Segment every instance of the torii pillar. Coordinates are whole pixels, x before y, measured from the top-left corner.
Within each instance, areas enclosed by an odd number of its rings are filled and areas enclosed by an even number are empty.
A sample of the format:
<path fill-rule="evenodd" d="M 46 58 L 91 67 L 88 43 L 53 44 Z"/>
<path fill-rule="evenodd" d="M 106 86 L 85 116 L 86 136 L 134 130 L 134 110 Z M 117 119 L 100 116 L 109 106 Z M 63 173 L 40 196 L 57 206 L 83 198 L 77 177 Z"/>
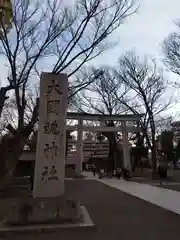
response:
<path fill-rule="evenodd" d="M 77 139 L 76 150 L 76 171 L 79 175 L 82 171 L 82 164 L 84 160 L 83 147 L 83 119 L 81 118 L 79 118 L 78 121 Z"/>
<path fill-rule="evenodd" d="M 123 144 L 123 153 L 124 167 L 130 170 L 131 172 L 131 164 L 130 160 L 129 147 L 128 134 L 127 130 L 126 121 L 122 121 L 122 128 Z"/>

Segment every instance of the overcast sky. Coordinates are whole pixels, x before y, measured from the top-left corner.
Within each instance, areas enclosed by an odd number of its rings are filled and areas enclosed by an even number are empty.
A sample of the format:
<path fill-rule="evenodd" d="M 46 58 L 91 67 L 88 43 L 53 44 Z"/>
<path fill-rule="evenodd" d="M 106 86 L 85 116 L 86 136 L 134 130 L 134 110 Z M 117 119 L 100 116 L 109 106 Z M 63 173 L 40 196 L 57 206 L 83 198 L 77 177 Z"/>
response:
<path fill-rule="evenodd" d="M 106 64 L 111 64 L 115 63 L 117 59 L 120 54 L 127 50 L 136 50 L 139 55 L 147 54 L 156 57 L 160 61 L 162 57 L 161 44 L 164 38 L 170 33 L 176 29 L 174 22 L 175 20 L 180 19 L 180 0 L 139 0 L 140 6 L 138 13 L 134 15 L 126 21 L 124 25 L 119 28 L 114 35 L 119 38 L 119 45 L 108 53 L 106 52 L 107 58 L 103 56 L 98 59 L 100 62 L 103 58 L 103 62 L 106 59 Z"/>
<path fill-rule="evenodd" d="M 162 59 L 161 44 L 164 38 L 170 33 L 176 29 L 174 22 L 175 20 L 180 19 L 180 0 L 136 0 L 136 2 L 140 4 L 140 7 L 137 14 L 134 15 L 125 21 L 125 22 L 115 33 L 113 37 L 118 40 L 118 45 L 114 48 L 102 55 L 97 59 L 95 61 L 102 64 L 112 65 L 116 63 L 119 56 L 126 51 L 135 50 L 137 54 L 141 56 L 146 55 L 150 55 L 156 58 L 158 63 L 162 68 L 161 59 Z M 2 74 L 4 68 L 3 64 L 0 64 L 0 70 Z M 73 0 L 66 0 L 71 1 Z"/>
<path fill-rule="evenodd" d="M 136 0 L 140 3 L 140 7 L 137 14 L 134 15 L 125 22 L 116 32 L 113 37 L 116 39 L 119 39 L 119 43 L 117 46 L 95 60 L 99 64 L 103 64 L 111 65 L 116 64 L 117 60 L 120 55 L 126 51 L 133 50 L 140 56 L 149 55 L 156 58 L 158 65 L 166 70 L 161 61 L 162 57 L 161 44 L 164 38 L 170 33 L 176 29 L 174 21 L 180 18 L 180 0 Z M 3 64 L 0 64 L 0 70 L 2 79 L 5 72 Z M 172 79 L 177 78 L 174 74 L 166 73 L 168 78 Z M 1 57 L 1 62 L 3 62 L 2 59 Z"/>
<path fill-rule="evenodd" d="M 161 46 L 163 39 L 169 35 L 169 34 L 177 29 L 174 23 L 175 20 L 180 19 L 180 0 L 139 0 L 140 6 L 138 13 L 134 15 L 129 19 L 118 29 L 114 35 L 114 37 L 119 39 L 119 43 L 117 46 L 95 60 L 97 63 L 102 64 L 112 65 L 116 64 L 117 60 L 120 55 L 126 51 L 133 50 L 140 56 L 149 55 L 156 59 L 157 63 L 159 67 L 164 68 L 165 76 L 169 79 L 173 80 L 179 78 L 174 74 L 172 74 L 166 71 L 167 70 L 162 63 L 162 51 Z M 176 111 L 179 110 L 180 112 L 180 106 L 176 105 Z"/>

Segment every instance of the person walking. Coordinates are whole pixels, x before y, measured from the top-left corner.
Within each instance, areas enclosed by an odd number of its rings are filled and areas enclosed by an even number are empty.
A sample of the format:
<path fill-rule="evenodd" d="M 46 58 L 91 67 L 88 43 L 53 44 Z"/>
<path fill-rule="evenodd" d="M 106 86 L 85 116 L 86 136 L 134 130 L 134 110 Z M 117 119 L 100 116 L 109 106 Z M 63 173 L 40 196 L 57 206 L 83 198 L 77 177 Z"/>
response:
<path fill-rule="evenodd" d="M 124 180 L 126 181 L 130 181 L 130 173 L 129 169 L 125 168 L 122 168 L 122 175 Z"/>
<path fill-rule="evenodd" d="M 31 165 L 30 179 L 30 191 L 33 191 L 34 183 L 34 175 L 35 165 L 35 161 L 33 161 Z"/>
<path fill-rule="evenodd" d="M 159 160 L 158 168 L 158 172 L 160 180 L 160 185 L 163 185 L 165 182 L 166 186 L 168 184 L 167 179 L 168 164 L 163 153 L 162 152 Z"/>
<path fill-rule="evenodd" d="M 101 168 L 99 173 L 99 177 L 100 179 L 103 178 L 104 174 L 104 170 L 105 169 Z"/>
<path fill-rule="evenodd" d="M 121 168 L 117 168 L 116 175 L 119 180 L 121 177 Z"/>
<path fill-rule="evenodd" d="M 94 163 L 92 167 L 93 176 L 95 177 L 96 175 L 96 167 Z"/>

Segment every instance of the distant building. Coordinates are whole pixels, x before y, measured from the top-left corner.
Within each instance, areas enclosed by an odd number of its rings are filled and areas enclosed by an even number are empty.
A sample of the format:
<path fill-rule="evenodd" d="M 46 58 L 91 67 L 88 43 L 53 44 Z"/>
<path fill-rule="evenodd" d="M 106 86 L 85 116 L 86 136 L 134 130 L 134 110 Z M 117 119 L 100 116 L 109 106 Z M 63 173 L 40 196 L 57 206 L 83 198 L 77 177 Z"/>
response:
<path fill-rule="evenodd" d="M 171 129 L 174 133 L 174 137 L 175 139 L 173 140 L 178 141 L 180 138 L 180 121 L 175 121 L 177 122 L 173 122 L 171 123 L 172 129 Z"/>

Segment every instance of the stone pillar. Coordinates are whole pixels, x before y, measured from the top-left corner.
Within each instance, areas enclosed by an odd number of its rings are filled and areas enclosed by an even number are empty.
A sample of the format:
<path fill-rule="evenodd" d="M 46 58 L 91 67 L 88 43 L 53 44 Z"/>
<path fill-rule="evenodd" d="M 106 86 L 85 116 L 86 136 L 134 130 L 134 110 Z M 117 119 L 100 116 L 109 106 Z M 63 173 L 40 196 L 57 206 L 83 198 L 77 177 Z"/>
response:
<path fill-rule="evenodd" d="M 124 167 L 130 170 L 131 172 L 131 165 L 130 158 L 129 149 L 128 134 L 126 126 L 126 121 L 122 121 L 122 128 L 123 144 L 123 153 Z"/>
<path fill-rule="evenodd" d="M 77 137 L 76 152 L 76 171 L 79 175 L 82 171 L 82 164 L 84 159 L 83 148 L 83 128 L 82 130 L 83 126 L 83 120 L 80 118 L 78 121 L 78 126 Z"/>
<path fill-rule="evenodd" d="M 36 153 L 35 172 L 34 183 L 33 196 L 34 198 L 49 197 L 56 197 L 60 196 L 64 194 L 64 185 L 65 163 L 66 139 L 66 117 L 68 102 L 68 79 L 66 75 L 62 74 L 58 75 L 50 73 L 42 73 L 40 84 L 40 93 L 39 112 L 38 135 Z"/>

